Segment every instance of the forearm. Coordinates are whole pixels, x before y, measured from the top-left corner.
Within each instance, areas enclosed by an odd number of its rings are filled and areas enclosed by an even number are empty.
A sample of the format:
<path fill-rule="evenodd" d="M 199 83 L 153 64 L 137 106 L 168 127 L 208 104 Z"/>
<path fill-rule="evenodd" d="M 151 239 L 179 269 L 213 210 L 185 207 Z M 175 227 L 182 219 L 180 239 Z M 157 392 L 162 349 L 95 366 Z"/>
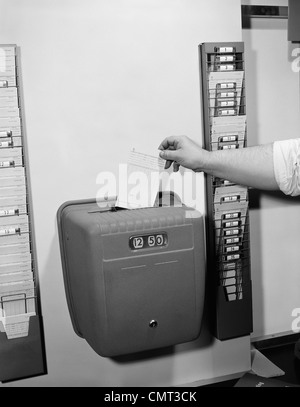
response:
<path fill-rule="evenodd" d="M 220 150 L 206 153 L 198 167 L 198 171 L 203 171 L 209 174 L 238 184 L 250 186 L 258 189 L 271 190 L 278 190 L 279 188 L 274 174 L 273 153 L 273 144 L 267 144 L 267 145 L 251 147 L 234 150 Z"/>

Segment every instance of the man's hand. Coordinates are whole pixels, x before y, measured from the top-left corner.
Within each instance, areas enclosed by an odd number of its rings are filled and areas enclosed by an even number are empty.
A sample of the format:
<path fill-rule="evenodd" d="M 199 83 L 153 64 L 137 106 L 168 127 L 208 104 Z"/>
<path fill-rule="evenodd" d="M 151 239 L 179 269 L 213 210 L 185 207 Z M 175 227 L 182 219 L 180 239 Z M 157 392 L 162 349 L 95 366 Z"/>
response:
<path fill-rule="evenodd" d="M 187 137 L 185 136 L 172 136 L 165 139 L 158 148 L 161 150 L 160 157 L 166 160 L 165 168 L 167 169 L 173 164 L 173 168 L 176 173 L 178 171 L 180 166 L 196 171 L 202 171 L 203 162 L 208 151 L 204 150 L 196 143 Z"/>

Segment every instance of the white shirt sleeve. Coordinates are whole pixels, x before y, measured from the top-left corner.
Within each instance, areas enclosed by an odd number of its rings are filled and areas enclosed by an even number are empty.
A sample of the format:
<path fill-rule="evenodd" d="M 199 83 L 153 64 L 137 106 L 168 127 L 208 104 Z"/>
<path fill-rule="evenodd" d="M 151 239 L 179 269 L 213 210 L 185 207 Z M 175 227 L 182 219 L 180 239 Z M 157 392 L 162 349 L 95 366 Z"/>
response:
<path fill-rule="evenodd" d="M 287 195 L 295 196 L 300 195 L 300 138 L 294 139 L 279 141 L 274 142 L 273 147 L 273 157 L 275 177 L 278 185 L 281 191 Z"/>

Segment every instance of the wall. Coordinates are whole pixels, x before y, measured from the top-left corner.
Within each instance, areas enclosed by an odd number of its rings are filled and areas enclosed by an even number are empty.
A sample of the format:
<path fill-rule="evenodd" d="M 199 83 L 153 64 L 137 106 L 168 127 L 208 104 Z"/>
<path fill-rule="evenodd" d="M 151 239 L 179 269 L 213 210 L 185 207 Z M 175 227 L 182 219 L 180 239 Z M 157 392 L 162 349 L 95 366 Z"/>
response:
<path fill-rule="evenodd" d="M 298 248 L 300 244 L 299 223 L 300 225 L 299 199 L 287 197 L 280 193 L 267 193 L 252 191 L 252 209 L 250 214 L 251 224 L 251 251 L 254 304 L 254 328 L 253 339 L 292 333 L 293 310 L 300 307 L 300 275 L 299 270 L 300 256 Z M 273 141 L 299 137 L 300 128 L 299 99 L 299 71 L 294 73 L 292 64 L 299 52 L 293 56 L 293 51 L 300 47 L 299 44 L 292 44 L 287 41 L 287 20 L 257 19 L 251 19 L 251 29 L 243 29 L 243 39 L 245 43 L 246 53 L 247 100 L 248 110 L 248 135 L 249 145 L 269 143 Z M 287 6 L 288 0 L 270 1 L 253 1 L 242 3 Z"/>
<path fill-rule="evenodd" d="M 56 225 L 56 211 L 62 203 L 69 200 L 91 198 L 95 196 L 99 187 L 96 183 L 97 175 L 104 170 L 118 174 L 118 165 L 126 160 L 124 154 L 133 144 L 146 150 L 156 148 L 164 137 L 173 134 L 186 134 L 201 142 L 201 129 L 198 60 L 198 43 L 210 41 L 241 41 L 240 1 L 158 0 L 42 0 L 0 0 L 0 37 L 2 43 L 16 43 L 21 47 L 29 154 L 33 196 L 34 216 L 49 374 L 45 376 L 10 384 L 10 386 L 102 386 L 179 385 L 242 372 L 249 369 L 249 337 L 221 343 L 210 338 L 205 331 L 199 341 L 150 354 L 144 359 L 121 363 L 97 356 L 84 341 L 76 336 L 72 328 L 65 299 Z M 200 192 L 198 208 L 204 210 L 203 178 L 198 177 Z"/>

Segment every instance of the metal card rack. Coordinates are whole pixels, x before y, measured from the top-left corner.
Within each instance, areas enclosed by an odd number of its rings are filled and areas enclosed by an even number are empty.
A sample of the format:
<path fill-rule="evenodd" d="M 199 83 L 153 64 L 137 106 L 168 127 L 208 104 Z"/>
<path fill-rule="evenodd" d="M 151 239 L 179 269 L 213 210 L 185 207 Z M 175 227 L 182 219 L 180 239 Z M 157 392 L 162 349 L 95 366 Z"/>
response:
<path fill-rule="evenodd" d="M 45 374 L 47 373 L 45 346 L 38 273 L 33 218 L 25 122 L 20 50 L 16 45 L 0 45 L 0 379 L 3 383 Z"/>
<path fill-rule="evenodd" d="M 207 234 L 208 294 L 212 316 L 212 327 L 214 335 L 221 340 L 225 340 L 248 335 L 252 332 L 253 327 L 252 316 L 252 289 L 251 281 L 248 188 L 244 186 L 234 184 L 230 180 L 226 180 L 207 175 L 206 180 L 207 214 Z M 200 75 L 202 106 L 202 113 L 204 132 L 204 146 L 208 151 L 244 148 L 247 144 L 245 89 L 244 43 L 240 42 L 232 42 L 228 43 L 221 42 L 199 44 Z"/>

